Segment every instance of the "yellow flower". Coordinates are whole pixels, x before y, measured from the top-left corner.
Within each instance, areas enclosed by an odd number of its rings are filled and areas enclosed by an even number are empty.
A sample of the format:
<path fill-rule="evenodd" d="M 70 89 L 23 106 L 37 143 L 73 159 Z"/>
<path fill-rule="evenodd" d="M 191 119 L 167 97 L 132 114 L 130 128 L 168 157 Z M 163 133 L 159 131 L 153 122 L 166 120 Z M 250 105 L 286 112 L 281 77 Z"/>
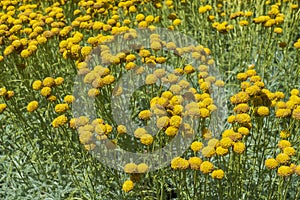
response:
<path fill-rule="evenodd" d="M 292 146 L 290 142 L 287 140 L 280 140 L 278 143 L 278 147 L 281 149 L 283 149 L 287 147 L 291 147 Z"/>
<path fill-rule="evenodd" d="M 134 136 L 138 138 L 140 138 L 144 135 L 148 133 L 147 132 L 144 128 L 137 128 L 134 132 Z"/>
<path fill-rule="evenodd" d="M 81 131 L 79 135 L 79 140 L 81 144 L 87 144 L 91 142 L 93 135 L 93 133 L 89 131 Z"/>
<path fill-rule="evenodd" d="M 42 81 L 38 80 L 37 80 L 33 82 L 32 86 L 33 90 L 38 90 L 42 88 Z"/>
<path fill-rule="evenodd" d="M 58 77 L 54 80 L 55 82 L 56 87 L 57 86 L 61 85 L 64 81 L 64 78 L 60 77 Z"/>
<path fill-rule="evenodd" d="M 213 177 L 211 178 L 218 179 L 222 179 L 224 176 L 224 171 L 221 169 L 217 169 L 219 170 L 214 170 L 211 175 Z"/>
<path fill-rule="evenodd" d="M 289 176 L 293 174 L 293 170 L 288 166 L 281 166 L 277 169 L 279 170 L 277 171 L 279 176 L 285 177 Z"/>
<path fill-rule="evenodd" d="M 226 137 L 222 138 L 219 142 L 219 144 L 224 148 L 228 148 L 232 146 L 233 144 L 233 142 L 231 138 L 229 137 Z"/>
<path fill-rule="evenodd" d="M 195 141 L 191 144 L 190 149 L 191 147 L 192 151 L 197 152 L 201 150 L 203 146 L 202 142 L 196 141 Z"/>
<path fill-rule="evenodd" d="M 242 20 L 240 21 L 239 22 L 240 26 L 245 26 L 249 25 L 249 22 L 246 20 Z"/>
<path fill-rule="evenodd" d="M 211 162 L 207 161 L 206 161 L 202 162 L 202 163 L 200 167 L 200 171 L 205 174 L 207 174 L 213 171 L 214 167 L 214 166 Z"/>
<path fill-rule="evenodd" d="M 62 126 L 67 123 L 68 120 L 66 116 L 64 115 L 62 115 L 56 118 L 52 121 L 52 125 L 54 128 L 58 128 L 58 127 Z"/>
<path fill-rule="evenodd" d="M 127 131 L 126 126 L 122 125 L 118 125 L 117 130 L 119 134 L 123 134 L 127 133 Z"/>
<path fill-rule="evenodd" d="M 233 144 L 233 151 L 239 154 L 242 154 L 245 150 L 245 144 L 242 142 L 237 142 Z"/>
<path fill-rule="evenodd" d="M 69 108 L 68 104 L 64 103 L 65 104 L 57 104 L 55 107 L 55 111 L 56 113 L 60 113 L 64 112 L 69 109 Z"/>
<path fill-rule="evenodd" d="M 220 146 L 215 149 L 217 150 L 215 150 L 217 155 L 224 156 L 228 154 L 229 150 L 226 148 L 222 148 L 224 147 Z"/>
<path fill-rule="evenodd" d="M 245 127 L 242 127 L 238 128 L 238 133 L 239 133 L 246 136 L 249 135 L 249 129 Z"/>
<path fill-rule="evenodd" d="M 290 158 L 287 154 L 283 153 L 281 153 L 276 156 L 276 161 L 281 164 L 283 164 L 287 163 L 290 159 Z"/>
<path fill-rule="evenodd" d="M 88 96 L 93 97 L 95 97 L 99 95 L 100 93 L 99 89 L 93 88 L 91 88 L 88 92 Z"/>
<path fill-rule="evenodd" d="M 278 34 L 282 34 L 283 32 L 282 28 L 281 28 L 278 27 L 274 29 L 274 32 Z"/>
<path fill-rule="evenodd" d="M 178 131 L 178 128 L 171 126 L 170 126 L 166 129 L 165 133 L 167 133 L 165 134 L 171 137 L 176 135 Z"/>
<path fill-rule="evenodd" d="M 145 83 L 148 85 L 154 84 L 157 80 L 157 78 L 154 74 L 151 74 L 147 75 Z"/>
<path fill-rule="evenodd" d="M 292 118 L 297 119 L 295 120 L 300 120 L 300 107 L 299 107 L 295 109 L 294 109 L 292 113 Z"/>
<path fill-rule="evenodd" d="M 241 113 L 245 113 L 249 111 L 250 107 L 247 105 L 249 104 L 243 103 L 239 104 L 238 105 L 234 107 L 234 111 L 239 114 Z"/>
<path fill-rule="evenodd" d="M 124 172 L 129 174 L 134 173 L 135 173 L 137 169 L 137 165 L 134 163 L 129 163 L 125 165 L 124 168 Z"/>
<path fill-rule="evenodd" d="M 282 139 L 286 139 L 287 138 L 291 135 L 289 131 L 288 130 L 284 130 L 280 132 L 280 136 Z"/>
<path fill-rule="evenodd" d="M 176 116 L 172 116 L 170 119 L 169 123 L 172 127 L 173 126 L 177 128 L 180 127 L 182 120 L 183 119 L 179 116 L 175 115 Z"/>
<path fill-rule="evenodd" d="M 202 160 L 198 157 L 190 157 L 192 158 L 188 158 L 190 159 L 188 160 L 190 168 L 194 170 L 199 170 L 200 168 L 200 164 L 201 166 Z"/>
<path fill-rule="evenodd" d="M 292 147 L 286 147 L 283 149 L 283 153 L 287 154 L 289 156 L 294 156 L 296 154 L 296 150 Z"/>
<path fill-rule="evenodd" d="M 137 166 L 137 173 L 143 173 L 147 172 L 149 168 L 147 164 L 143 163 L 142 163 L 138 165 Z"/>
<path fill-rule="evenodd" d="M 249 122 L 251 122 L 251 118 L 249 114 L 244 113 L 242 114 L 237 114 L 236 117 L 236 121 L 241 124 L 251 123 Z"/>
<path fill-rule="evenodd" d="M 140 112 L 138 116 L 140 119 L 145 120 L 149 120 L 151 116 L 151 111 L 149 110 L 144 110 Z"/>
<path fill-rule="evenodd" d="M 52 91 L 50 87 L 43 87 L 40 92 L 41 92 L 41 95 L 45 97 L 46 97 L 50 96 L 51 92 Z"/>
<path fill-rule="evenodd" d="M 268 116 L 270 112 L 268 107 L 262 106 L 260 106 L 257 110 L 257 114 L 260 116 Z"/>
<path fill-rule="evenodd" d="M 274 169 L 280 164 L 275 160 L 277 159 L 271 158 L 267 159 L 265 162 L 265 166 L 270 169 Z"/>
<path fill-rule="evenodd" d="M 140 139 L 141 143 L 148 146 L 149 144 L 150 146 L 153 142 L 153 138 L 152 135 L 148 134 L 145 134 L 141 136 Z"/>
<path fill-rule="evenodd" d="M 4 111 L 7 107 L 7 105 L 3 103 L 1 104 L 0 105 L 0 114 L 4 112 Z"/>
<path fill-rule="evenodd" d="M 38 107 L 38 102 L 37 101 L 33 101 L 29 103 L 27 107 L 27 111 L 30 112 L 31 112 L 35 111 Z"/>
<path fill-rule="evenodd" d="M 176 26 L 180 25 L 181 24 L 181 20 L 180 19 L 176 19 L 173 21 L 173 25 Z"/>
<path fill-rule="evenodd" d="M 75 97 L 72 95 L 66 95 L 64 98 L 64 102 L 70 104 L 74 102 L 75 101 Z"/>
<path fill-rule="evenodd" d="M 215 155 L 216 151 L 215 153 L 215 148 L 211 146 L 207 146 L 203 148 L 202 151 L 201 150 L 203 156 L 207 158 L 209 158 Z"/>
<path fill-rule="evenodd" d="M 134 184 L 133 181 L 129 180 L 128 180 L 124 182 L 122 188 L 124 192 L 128 192 L 132 190 L 134 188 Z"/>
<path fill-rule="evenodd" d="M 179 157 L 175 157 L 171 162 L 171 168 L 176 170 L 177 169 L 187 169 L 189 167 L 189 163 L 188 161 L 184 159 Z"/>

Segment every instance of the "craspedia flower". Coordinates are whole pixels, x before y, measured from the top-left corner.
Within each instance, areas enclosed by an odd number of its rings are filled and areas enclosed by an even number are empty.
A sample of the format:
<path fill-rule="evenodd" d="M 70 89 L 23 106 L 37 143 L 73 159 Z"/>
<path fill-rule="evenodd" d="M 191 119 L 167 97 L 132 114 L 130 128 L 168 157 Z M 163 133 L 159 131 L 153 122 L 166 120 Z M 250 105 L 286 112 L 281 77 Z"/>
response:
<path fill-rule="evenodd" d="M 93 97 L 95 97 L 99 95 L 100 93 L 99 89 L 93 88 L 91 88 L 88 92 L 88 96 Z"/>
<path fill-rule="evenodd" d="M 221 139 L 219 143 L 223 148 L 228 148 L 233 145 L 233 140 L 229 137 L 225 137 Z"/>
<path fill-rule="evenodd" d="M 65 104 L 57 104 L 55 107 L 55 112 L 58 113 L 62 113 L 69 109 L 69 108 L 68 104 L 64 103 Z"/>
<path fill-rule="evenodd" d="M 54 82 L 55 80 L 55 85 L 58 86 L 62 85 L 64 81 L 64 78 L 60 77 L 59 77 L 55 78 Z"/>
<path fill-rule="evenodd" d="M 169 126 L 166 130 L 165 132 L 166 134 L 167 135 L 171 137 L 175 136 L 178 132 L 178 128 L 177 128 L 173 126 Z"/>
<path fill-rule="evenodd" d="M 202 163 L 200 167 L 200 171 L 204 174 L 207 174 L 213 171 L 214 167 L 214 166 L 211 162 L 207 161 L 206 161 L 202 162 Z"/>
<path fill-rule="evenodd" d="M 201 150 L 203 156 L 207 158 L 210 158 L 215 155 L 215 148 L 211 146 L 207 146 L 203 148 L 202 151 Z"/>
<path fill-rule="evenodd" d="M 286 139 L 291 135 L 289 131 L 288 130 L 284 130 L 280 132 L 280 138 L 285 139 Z"/>
<path fill-rule="evenodd" d="M 7 107 L 8 106 L 4 103 L 0 104 L 0 114 L 4 112 L 4 111 Z"/>
<path fill-rule="evenodd" d="M 137 173 L 143 173 L 147 172 L 149 168 L 147 164 L 143 163 L 142 163 L 138 165 L 137 166 Z"/>
<path fill-rule="evenodd" d="M 225 82 L 221 80 L 217 80 L 214 84 L 218 87 L 222 87 L 221 88 L 225 86 Z"/>
<path fill-rule="evenodd" d="M 91 142 L 93 135 L 93 133 L 89 131 L 81 131 L 79 135 L 79 140 L 81 144 L 87 144 Z"/>
<path fill-rule="evenodd" d="M 70 104 L 74 102 L 75 101 L 75 97 L 72 95 L 66 95 L 64 98 L 64 102 Z"/>
<path fill-rule="evenodd" d="M 176 26 L 180 25 L 181 24 L 181 20 L 180 19 L 176 19 L 173 21 L 173 25 Z"/>
<path fill-rule="evenodd" d="M 200 164 L 201 166 L 202 160 L 198 157 L 190 157 L 192 158 L 188 158 L 190 159 L 188 160 L 190 168 L 194 170 L 199 170 L 200 168 Z"/>
<path fill-rule="evenodd" d="M 291 110 L 289 109 L 277 109 L 275 114 L 276 116 L 277 117 L 282 118 L 287 117 L 291 114 Z"/>
<path fill-rule="evenodd" d="M 134 131 L 134 135 L 136 138 L 140 138 L 145 134 L 147 134 L 147 131 L 143 128 L 138 128 Z"/>
<path fill-rule="evenodd" d="M 129 180 L 128 180 L 124 182 L 122 188 L 124 192 L 128 192 L 132 190 L 134 188 L 134 184 L 133 181 Z"/>
<path fill-rule="evenodd" d="M 299 107 L 295 109 L 294 109 L 292 113 L 292 118 L 297 119 L 295 120 L 300 120 L 300 107 Z"/>
<path fill-rule="evenodd" d="M 148 146 L 149 144 L 150 146 L 153 142 L 153 136 L 149 134 L 145 134 L 141 136 L 140 139 L 141 143 Z"/>
<path fill-rule="evenodd" d="M 231 103 L 234 104 L 247 103 L 250 99 L 249 95 L 247 94 L 249 93 L 243 92 L 239 92 L 239 93 L 235 95 L 230 98 Z"/>
<path fill-rule="evenodd" d="M 275 160 L 277 159 L 272 158 L 268 158 L 265 162 L 265 166 L 269 169 L 274 169 L 280 164 Z"/>
<path fill-rule="evenodd" d="M 50 77 L 46 77 L 43 81 L 43 86 L 46 87 L 52 87 L 55 83 L 55 82 L 54 78 Z"/>
<path fill-rule="evenodd" d="M 169 124 L 172 126 L 177 128 L 181 125 L 182 119 L 180 116 L 174 115 L 176 116 L 172 116 L 170 119 Z"/>
<path fill-rule="evenodd" d="M 60 127 L 67 123 L 68 120 L 66 116 L 64 115 L 62 115 L 56 118 L 52 121 L 52 125 L 55 129 L 56 128 Z"/>
<path fill-rule="evenodd" d="M 293 174 L 293 170 L 288 166 L 280 166 L 277 171 L 278 175 L 284 177 L 285 177 L 289 176 Z"/>
<path fill-rule="evenodd" d="M 247 80 L 248 76 L 246 73 L 238 73 L 237 75 L 237 79 L 241 81 L 243 81 Z"/>
<path fill-rule="evenodd" d="M 243 103 L 239 104 L 238 105 L 234 107 L 234 111 L 239 114 L 241 113 L 245 113 L 249 111 L 250 107 L 247 105 L 249 104 Z"/>
<path fill-rule="evenodd" d="M 291 147 L 292 146 L 290 142 L 287 140 L 280 140 L 278 143 L 278 148 L 283 149 L 287 147 Z"/>
<path fill-rule="evenodd" d="M 43 85 L 42 86 L 42 81 L 41 80 L 37 80 L 33 82 L 32 86 L 33 90 L 37 90 L 41 89 Z"/>
<path fill-rule="evenodd" d="M 159 128 L 164 128 L 168 126 L 169 124 L 169 117 L 165 116 L 163 116 L 159 118 L 156 120 L 156 126 Z"/>
<path fill-rule="evenodd" d="M 281 153 L 276 156 L 276 161 L 281 164 L 285 164 L 285 163 L 289 162 L 290 158 L 287 154 L 283 153 Z"/>
<path fill-rule="evenodd" d="M 235 115 L 232 115 L 228 117 L 227 120 L 228 123 L 234 123 L 235 121 Z"/>
<path fill-rule="evenodd" d="M 296 173 L 299 177 L 300 175 L 300 165 L 297 165 L 294 169 L 295 175 Z"/>
<path fill-rule="evenodd" d="M 246 127 L 242 127 L 238 128 L 238 133 L 239 133 L 245 136 L 249 135 L 249 131 L 250 132 L 248 128 Z"/>
<path fill-rule="evenodd" d="M 183 158 L 179 157 L 175 157 L 171 162 L 171 168 L 174 169 L 187 169 L 189 166 L 189 162 Z"/>
<path fill-rule="evenodd" d="M 217 179 L 222 179 L 224 176 L 224 171 L 221 169 L 217 169 L 219 170 L 214 170 L 211 174 L 212 178 Z"/>
<path fill-rule="evenodd" d="M 122 125 L 118 125 L 117 130 L 117 131 L 119 134 L 123 134 L 127 133 L 127 131 L 126 126 Z"/>
<path fill-rule="evenodd" d="M 150 119 L 151 115 L 151 111 L 149 110 L 144 110 L 140 112 L 138 116 L 141 120 L 146 120 Z"/>
<path fill-rule="evenodd" d="M 125 165 L 124 168 L 124 172 L 129 174 L 134 173 L 135 173 L 137 169 L 137 165 L 134 163 L 129 163 Z"/>
<path fill-rule="evenodd" d="M 270 112 L 268 107 L 262 106 L 260 106 L 259 108 L 258 106 L 257 113 L 259 116 L 268 116 Z"/>
<path fill-rule="evenodd" d="M 38 102 L 37 101 L 34 101 L 30 102 L 27 106 L 27 110 L 28 112 L 32 112 L 36 110 L 37 110 L 38 106 Z"/>
<path fill-rule="evenodd" d="M 249 114 L 244 113 L 242 114 L 237 114 L 236 117 L 236 121 L 241 124 L 251 123 L 249 122 L 251 122 L 251 118 Z"/>
<path fill-rule="evenodd" d="M 52 91 L 50 87 L 43 87 L 40 92 L 42 96 L 46 97 L 50 96 L 51 92 Z"/>
<path fill-rule="evenodd" d="M 157 80 L 157 78 L 154 74 L 151 74 L 147 75 L 145 83 L 148 85 L 154 84 Z"/>
<path fill-rule="evenodd" d="M 235 142 L 233 145 L 233 150 L 235 153 L 242 154 L 245 150 L 245 144 L 242 142 Z"/>
<path fill-rule="evenodd" d="M 287 154 L 289 156 L 294 156 L 296 154 L 296 150 L 292 147 L 286 147 L 283 149 L 283 153 Z"/>
<path fill-rule="evenodd" d="M 203 143 L 198 141 L 194 141 L 191 145 L 190 148 L 193 150 L 191 151 L 198 152 L 202 149 L 203 145 Z"/>
<path fill-rule="evenodd" d="M 210 88 L 210 83 L 206 82 L 204 82 L 200 84 L 200 89 L 205 92 L 209 90 Z"/>
<path fill-rule="evenodd" d="M 216 151 L 216 154 L 220 156 L 224 156 L 228 154 L 229 150 L 226 148 L 222 148 L 224 147 L 221 146 L 217 147 L 215 151 Z"/>

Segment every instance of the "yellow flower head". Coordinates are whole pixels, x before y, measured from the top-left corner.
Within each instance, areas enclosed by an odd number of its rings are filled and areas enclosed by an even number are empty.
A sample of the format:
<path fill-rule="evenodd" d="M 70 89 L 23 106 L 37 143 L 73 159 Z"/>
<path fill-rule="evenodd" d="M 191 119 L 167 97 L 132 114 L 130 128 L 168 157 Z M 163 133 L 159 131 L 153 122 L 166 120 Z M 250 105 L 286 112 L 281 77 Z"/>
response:
<path fill-rule="evenodd" d="M 205 174 L 207 174 L 213 171 L 214 167 L 214 166 L 211 162 L 207 161 L 206 161 L 202 162 L 202 163 L 200 167 L 200 171 Z"/>
<path fill-rule="evenodd" d="M 219 170 L 214 170 L 211 175 L 213 177 L 211 178 L 218 179 L 222 179 L 224 176 L 224 171 L 221 169 L 217 169 Z"/>
<path fill-rule="evenodd" d="M 30 112 L 31 112 L 35 111 L 38 107 L 38 102 L 37 101 L 33 101 L 29 103 L 27 107 L 27 111 Z"/>
<path fill-rule="evenodd" d="M 132 190 L 134 188 L 134 184 L 133 181 L 129 180 L 128 180 L 124 182 L 122 188 L 124 192 L 128 192 Z"/>

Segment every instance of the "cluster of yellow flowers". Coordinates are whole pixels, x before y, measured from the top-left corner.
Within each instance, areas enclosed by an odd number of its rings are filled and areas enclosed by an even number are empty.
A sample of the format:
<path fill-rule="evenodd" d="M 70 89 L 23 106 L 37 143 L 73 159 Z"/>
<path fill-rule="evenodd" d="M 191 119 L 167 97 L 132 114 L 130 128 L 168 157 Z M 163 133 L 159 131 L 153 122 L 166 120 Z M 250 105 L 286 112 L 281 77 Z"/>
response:
<path fill-rule="evenodd" d="M 276 169 L 277 167 L 277 172 L 279 176 L 287 177 L 293 174 L 300 176 L 300 165 L 295 165 L 292 161 L 292 157 L 296 156 L 296 150 L 294 149 L 289 141 L 283 139 L 278 142 L 278 147 L 281 151 L 281 153 L 277 154 L 276 158 L 268 158 L 265 162 L 265 166 L 270 169 Z M 281 133 L 285 135 L 288 133 L 284 132 L 286 133 Z"/>

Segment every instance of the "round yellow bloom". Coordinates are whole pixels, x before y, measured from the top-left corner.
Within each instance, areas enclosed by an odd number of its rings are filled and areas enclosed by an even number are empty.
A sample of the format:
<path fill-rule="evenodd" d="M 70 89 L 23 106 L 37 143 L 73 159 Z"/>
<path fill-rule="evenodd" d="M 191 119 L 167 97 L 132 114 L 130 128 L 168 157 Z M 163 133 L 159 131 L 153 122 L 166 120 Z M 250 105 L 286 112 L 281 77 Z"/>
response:
<path fill-rule="evenodd" d="M 169 126 L 166 130 L 165 132 L 166 134 L 167 135 L 171 137 L 175 136 L 178 132 L 178 128 L 177 128 L 173 126 Z"/>
<path fill-rule="evenodd" d="M 245 127 L 242 127 L 238 128 L 238 133 L 239 133 L 246 136 L 249 135 L 249 129 Z"/>
<path fill-rule="evenodd" d="M 284 130 L 280 132 L 280 138 L 285 139 L 286 139 L 291 135 L 289 131 L 288 130 Z"/>
<path fill-rule="evenodd" d="M 286 147 L 283 149 L 283 153 L 287 154 L 289 156 L 294 156 L 296 154 L 296 150 L 292 147 Z"/>
<path fill-rule="evenodd" d="M 124 172 L 129 174 L 134 173 L 135 173 L 137 169 L 137 165 L 134 163 L 129 163 L 125 165 L 124 168 Z"/>
<path fill-rule="evenodd" d="M 149 110 L 144 110 L 140 112 L 138 116 L 140 119 L 145 120 L 149 120 L 151 116 L 151 111 Z"/>
<path fill-rule="evenodd" d="M 220 146 L 215 149 L 217 150 L 215 150 L 217 155 L 224 156 L 228 154 L 229 150 L 226 148 L 222 148 L 224 147 Z"/>
<path fill-rule="evenodd" d="M 91 142 L 93 135 L 93 133 L 89 131 L 81 131 L 79 135 L 79 140 L 81 144 L 89 144 Z"/>
<path fill-rule="evenodd" d="M 211 178 L 218 179 L 222 179 L 224 176 L 224 171 L 221 169 L 217 169 L 219 170 L 214 170 L 211 175 L 213 177 Z"/>
<path fill-rule="evenodd" d="M 75 101 L 75 97 L 72 95 L 66 95 L 64 98 L 64 102 L 70 104 L 74 102 Z"/>
<path fill-rule="evenodd" d="M 52 87 L 55 83 L 55 82 L 54 78 L 50 77 L 46 77 L 43 81 L 43 86 L 46 87 Z"/>
<path fill-rule="evenodd" d="M 189 166 L 189 162 L 183 158 L 177 157 L 175 157 L 171 162 L 171 168 L 176 170 L 177 169 L 187 169 Z"/>
<path fill-rule="evenodd" d="M 215 153 L 215 148 L 211 146 L 207 146 L 203 148 L 202 151 L 201 150 L 203 156 L 207 158 L 209 158 L 215 155 L 216 151 Z"/>
<path fill-rule="evenodd" d="M 180 19 L 176 19 L 173 21 L 173 25 L 176 26 L 180 25 L 181 24 L 181 20 Z"/>
<path fill-rule="evenodd" d="M 64 81 L 64 78 L 60 77 L 58 77 L 53 81 L 55 81 L 55 85 L 58 86 L 62 85 Z"/>
<path fill-rule="evenodd" d="M 169 118 L 167 116 L 163 116 L 163 117 L 158 118 L 156 122 L 156 126 L 159 128 L 166 128 L 169 124 Z"/>
<path fill-rule="evenodd" d="M 0 114 L 4 112 L 4 111 L 7 107 L 7 105 L 3 103 L 1 104 L 0 105 Z"/>
<path fill-rule="evenodd" d="M 137 128 L 134 132 L 134 136 L 138 138 L 140 138 L 144 135 L 148 133 L 147 132 L 144 128 Z"/>
<path fill-rule="evenodd" d="M 191 145 L 190 148 L 193 150 L 191 151 L 197 152 L 201 150 L 203 146 L 203 143 L 198 141 L 194 141 Z"/>
<path fill-rule="evenodd" d="M 62 115 L 56 118 L 52 121 L 52 125 L 54 128 L 58 128 L 58 127 L 62 126 L 67 123 L 68 120 L 66 116 L 64 115 Z"/>
<path fill-rule="evenodd" d="M 91 88 L 88 92 L 88 96 L 93 97 L 95 97 L 99 95 L 100 93 L 99 89 L 93 88 Z"/>
<path fill-rule="evenodd" d="M 194 170 L 199 170 L 200 168 L 200 164 L 201 166 L 202 160 L 198 157 L 190 157 L 192 158 L 188 158 L 190 159 L 188 160 L 190 168 Z"/>
<path fill-rule="evenodd" d="M 234 111 L 239 114 L 241 113 L 245 113 L 249 111 L 250 107 L 247 105 L 249 104 L 243 103 L 239 104 L 238 105 L 234 107 Z"/>
<path fill-rule="evenodd" d="M 172 126 L 177 128 L 180 127 L 182 120 L 183 119 L 179 116 L 175 115 L 176 116 L 172 116 L 170 119 L 169 124 Z"/>
<path fill-rule="evenodd" d="M 38 106 L 38 102 L 37 101 L 33 101 L 29 103 L 27 107 L 27 111 L 29 112 L 33 112 L 33 111 L 37 110 Z"/>
<path fill-rule="evenodd" d="M 33 82 L 32 86 L 33 90 L 38 90 L 42 88 L 42 81 L 38 80 L 37 80 Z"/>
<path fill-rule="evenodd" d="M 281 164 L 283 164 L 287 163 L 290 159 L 290 158 L 287 154 L 283 153 L 281 153 L 276 156 L 276 161 Z"/>
<path fill-rule="evenodd" d="M 50 87 L 43 87 L 40 92 L 41 92 L 41 95 L 45 97 L 46 97 L 50 96 L 51 92 L 52 91 Z"/>
<path fill-rule="evenodd" d="M 292 146 L 290 142 L 287 140 L 280 140 L 278 143 L 278 147 L 281 149 L 283 149 L 287 147 L 291 147 Z"/>
<path fill-rule="evenodd" d="M 58 113 L 62 113 L 69 109 L 69 108 L 68 104 L 64 103 L 65 104 L 57 104 L 55 107 L 55 112 Z"/>
<path fill-rule="evenodd" d="M 133 181 L 129 180 L 128 180 L 124 182 L 122 188 L 124 192 L 128 192 L 132 190 L 134 188 L 134 184 Z"/>
<path fill-rule="evenodd" d="M 207 161 L 206 161 L 202 162 L 202 163 L 200 167 L 200 171 L 205 174 L 207 174 L 213 171 L 214 167 L 214 166 L 211 162 Z"/>
<path fill-rule="evenodd" d="M 279 170 L 277 171 L 279 176 L 285 177 L 289 176 L 293 174 L 293 170 L 288 166 L 281 166 L 277 169 Z"/>
<path fill-rule="evenodd" d="M 122 125 L 118 125 L 117 130 L 119 134 L 123 134 L 127 133 L 127 131 L 126 126 Z"/>
<path fill-rule="evenodd" d="M 153 139 L 152 135 L 148 134 L 145 134 L 141 136 L 140 140 L 142 144 L 147 145 L 147 146 L 152 144 L 153 143 Z"/>
<path fill-rule="evenodd" d="M 233 151 L 239 154 L 242 154 L 245 150 L 245 144 L 242 142 L 237 142 L 233 144 Z"/>
<path fill-rule="evenodd" d="M 147 164 L 143 163 L 142 163 L 138 165 L 137 166 L 137 173 L 143 173 L 147 172 L 149 168 Z"/>
<path fill-rule="evenodd" d="M 275 160 L 277 159 L 271 158 L 267 159 L 265 162 L 265 166 L 270 169 L 274 169 L 280 164 Z"/>
<path fill-rule="evenodd" d="M 219 143 L 220 143 L 220 145 L 224 148 L 228 148 L 232 146 L 233 144 L 233 142 L 231 138 L 229 137 L 224 137 L 226 138 L 222 138 Z"/>
<path fill-rule="evenodd" d="M 242 114 L 237 114 L 236 117 L 236 121 L 241 124 L 251 123 L 249 122 L 251 122 L 251 118 L 249 114 L 244 113 Z"/>
<path fill-rule="evenodd" d="M 257 110 L 257 114 L 260 116 L 268 116 L 270 112 L 268 107 L 262 106 L 260 106 Z"/>
<path fill-rule="evenodd" d="M 145 83 L 148 85 L 154 84 L 157 80 L 157 78 L 154 74 L 151 74 L 147 75 Z"/>

